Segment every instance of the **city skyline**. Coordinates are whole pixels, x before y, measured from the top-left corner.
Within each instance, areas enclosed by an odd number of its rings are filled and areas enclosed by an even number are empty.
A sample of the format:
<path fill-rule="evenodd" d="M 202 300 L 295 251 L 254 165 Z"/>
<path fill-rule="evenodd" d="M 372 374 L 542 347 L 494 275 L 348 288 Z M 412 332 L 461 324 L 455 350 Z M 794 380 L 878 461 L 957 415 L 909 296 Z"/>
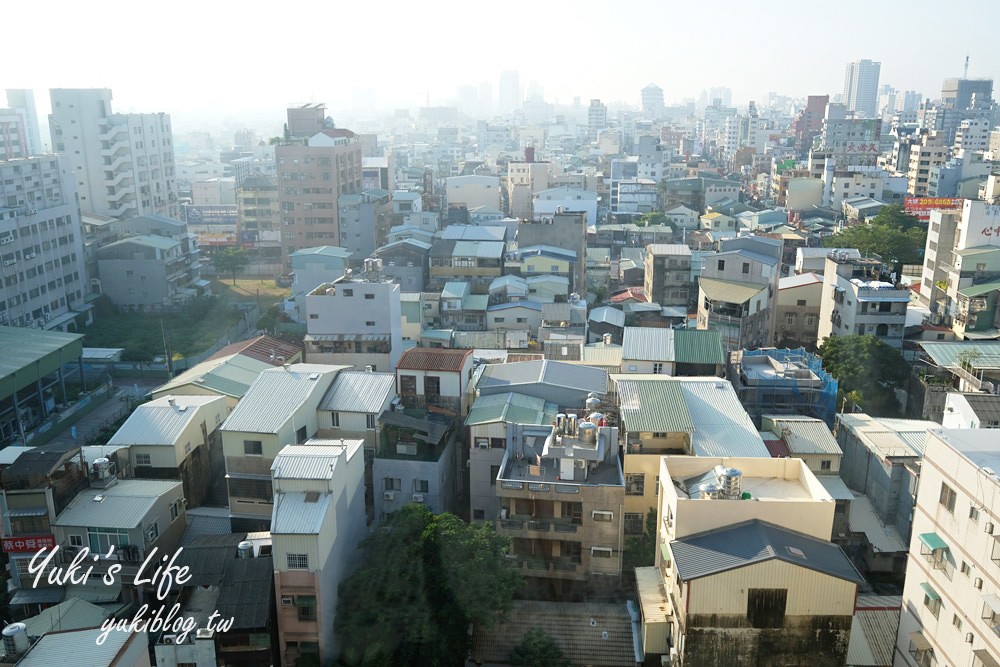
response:
<path fill-rule="evenodd" d="M 0 79 L 2 88 L 34 88 L 41 116 L 49 112 L 48 88 L 109 88 L 115 92 L 115 107 L 123 112 L 166 111 L 185 124 L 194 117 L 221 119 L 272 113 L 278 119 L 289 102 L 325 102 L 332 112 L 343 112 L 359 101 L 376 104 L 379 111 L 454 103 L 459 87 L 489 85 L 493 102 L 498 102 L 500 72 L 517 70 L 524 93 L 533 82 L 544 91 L 545 101 L 568 105 L 578 96 L 584 108 L 592 97 L 611 105 L 640 106 L 640 89 L 652 82 L 663 88 L 666 104 L 698 98 L 703 90 L 721 85 L 731 88 L 735 105 L 765 101 L 768 91 L 792 97 L 842 92 L 845 64 L 864 58 L 882 62 L 880 83 L 938 98 L 944 78 L 961 76 L 966 55 L 970 58 L 969 78 L 1000 78 L 1000 64 L 990 56 L 990 28 L 1000 16 L 1000 8 L 981 9 L 962 33 L 941 33 L 925 20 L 932 8 L 928 0 L 906 3 L 907 12 L 892 15 L 893 39 L 871 39 L 883 22 L 859 24 L 853 11 L 827 12 L 811 6 L 781 13 L 780 24 L 763 6 L 752 12 L 732 0 L 717 2 L 710 17 L 697 6 L 666 6 L 644 1 L 630 4 L 627 12 L 608 13 L 607 8 L 589 0 L 575 4 L 514 2 L 484 21 L 468 15 L 468 7 L 449 0 L 435 4 L 434 17 L 410 16 L 407 3 L 388 2 L 382 16 L 398 13 L 399 19 L 374 25 L 362 7 L 341 7 L 330 27 L 336 39 L 304 40 L 301 29 L 271 30 L 271 17 L 183 1 L 168 15 L 157 17 L 158 34 L 175 36 L 166 40 L 173 48 L 150 50 L 148 33 L 136 30 L 132 12 L 105 12 L 84 38 L 80 28 L 93 22 L 82 6 L 62 6 L 62 20 L 47 27 L 48 37 L 61 48 L 38 49 L 30 31 L 8 36 L 14 52 L 31 53 Z M 42 17 L 36 5 L 10 7 L 11 24 L 37 25 Z M 320 4 L 309 2 L 295 10 L 295 21 L 323 12 Z M 608 35 L 619 35 L 624 46 L 608 48 Z M 972 1 L 955 3 L 954 11 L 976 5 Z M 816 25 L 824 25 L 823 35 L 813 35 Z M 358 30 L 338 30 L 343 25 L 358 25 Z M 101 40 L 100 28 L 114 39 Z"/>

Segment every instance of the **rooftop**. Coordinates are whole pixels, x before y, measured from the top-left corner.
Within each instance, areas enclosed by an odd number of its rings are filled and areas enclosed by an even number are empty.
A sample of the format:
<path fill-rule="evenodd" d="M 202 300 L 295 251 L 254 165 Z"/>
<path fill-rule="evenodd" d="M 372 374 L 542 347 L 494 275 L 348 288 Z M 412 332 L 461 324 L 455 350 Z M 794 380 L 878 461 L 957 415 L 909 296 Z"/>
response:
<path fill-rule="evenodd" d="M 860 585 L 864 580 L 838 545 L 758 520 L 752 520 L 723 528 L 689 536 L 670 543 L 679 578 L 684 582 L 775 559 L 816 571 Z"/>
<path fill-rule="evenodd" d="M 303 492 L 275 492 L 271 521 L 271 535 L 318 535 L 322 526 L 327 512 L 330 508 L 333 495 L 329 493 Z"/>
<path fill-rule="evenodd" d="M 813 272 L 808 272 L 801 274 L 795 274 L 785 277 L 779 279 L 779 290 L 790 289 L 815 284 L 823 284 L 823 277 Z"/>
<path fill-rule="evenodd" d="M 957 368 L 964 363 L 975 369 L 995 370 L 1000 368 L 1000 341 L 919 341 L 919 344 L 936 365 L 947 368 Z"/>
<path fill-rule="evenodd" d="M 233 432 L 263 433 L 276 433 L 301 405 L 318 392 L 325 392 L 329 387 L 334 376 L 341 370 L 349 367 L 343 366 L 308 364 L 295 364 L 284 368 L 268 368 L 260 374 L 223 424 L 221 430 Z"/>
<path fill-rule="evenodd" d="M 232 354 L 226 357 L 214 357 L 201 363 L 173 378 L 153 391 L 154 394 L 167 394 L 189 385 L 197 386 L 213 393 L 238 398 L 242 397 L 262 372 L 273 367 L 270 363 L 239 354 Z"/>
<path fill-rule="evenodd" d="M 105 632 L 99 626 L 91 629 L 56 631 L 43 636 L 28 652 L 22 659 L 17 662 L 18 667 L 51 667 L 55 665 L 86 665 L 90 667 L 109 667 L 118 664 L 118 659 L 126 650 L 126 646 L 133 642 L 146 641 L 139 633 L 119 632 L 110 632 L 103 644 L 98 644 L 98 638 Z"/>
<path fill-rule="evenodd" d="M 853 492 L 854 497 L 851 503 L 848 528 L 853 533 L 864 534 L 875 553 L 895 553 L 906 552 L 908 547 L 906 543 L 895 526 L 885 524 L 880 518 L 870 500 L 866 495 L 858 492 Z"/>
<path fill-rule="evenodd" d="M 836 416 L 842 427 L 848 429 L 861 439 L 863 444 L 883 459 L 894 457 L 923 457 L 928 430 L 940 428 L 941 424 L 931 421 L 877 418 L 861 413 L 846 413 Z"/>
<path fill-rule="evenodd" d="M 973 465 L 984 470 L 989 469 L 991 477 L 996 484 L 1000 484 L 1000 479 L 995 471 L 1000 471 L 1000 441 L 998 441 L 998 431 L 994 429 L 943 429 L 939 427 L 930 430 L 930 434 L 948 445 Z"/>
<path fill-rule="evenodd" d="M 269 336 L 260 336 L 247 340 L 237 342 L 222 348 L 217 352 L 209 357 L 210 360 L 235 354 L 239 354 L 243 356 L 277 366 L 301 356 L 302 352 L 301 347 Z"/>
<path fill-rule="evenodd" d="M 168 445 L 173 446 L 190 423 L 196 419 L 201 420 L 200 408 L 214 404 L 215 409 L 222 410 L 225 414 L 225 400 L 222 396 L 186 395 L 165 396 L 138 406 L 119 429 L 108 441 L 107 445 Z"/>
<path fill-rule="evenodd" d="M 320 402 L 319 409 L 337 412 L 380 413 L 388 397 L 395 394 L 395 385 L 396 377 L 394 373 L 344 370 L 338 373 L 334 381 Z"/>
<path fill-rule="evenodd" d="M 841 456 L 843 452 L 826 423 L 821 420 L 808 417 L 792 417 L 763 415 L 764 424 L 770 422 L 772 431 L 779 435 L 786 444 L 792 456 L 823 454 L 837 456 Z"/>
<path fill-rule="evenodd" d="M 679 499 L 700 502 L 719 502 L 702 498 L 700 488 L 704 483 L 722 485 L 721 475 L 728 469 L 737 469 L 740 473 L 740 493 L 750 493 L 750 498 L 764 502 L 783 502 L 808 500 L 829 501 L 833 499 L 823 485 L 816 482 L 816 475 L 808 474 L 806 465 L 799 459 L 783 459 L 739 456 L 735 457 L 667 455 L 663 457 L 668 476 Z"/>
<path fill-rule="evenodd" d="M 466 361 L 472 356 L 472 350 L 466 349 L 431 348 L 415 347 L 407 350 L 402 354 L 397 365 L 397 371 L 410 370 L 459 372 L 464 368 Z"/>
<path fill-rule="evenodd" d="M 503 489 L 520 490 L 526 482 L 530 490 L 547 491 L 551 489 L 532 485 L 560 485 L 623 486 L 624 482 L 620 460 L 617 455 L 616 430 L 608 427 L 597 428 L 596 436 L 592 442 L 585 439 L 579 428 L 576 434 L 559 434 L 556 427 L 549 424 L 522 429 L 519 438 L 514 439 L 505 451 L 498 478 Z M 584 461 L 588 464 L 582 467 L 573 464 L 577 461 Z"/>
<path fill-rule="evenodd" d="M 586 392 L 606 393 L 608 388 L 608 375 L 606 371 L 592 367 L 551 360 L 539 360 L 489 365 L 484 369 L 478 383 L 478 388 L 513 387 L 521 385 L 538 383 L 575 389 Z"/>
<path fill-rule="evenodd" d="M 183 497 L 183 489 L 180 481 L 166 480 L 128 480 L 121 480 L 106 489 L 87 489 L 78 494 L 59 515 L 53 525 L 67 527 L 90 526 L 99 526 L 109 528 L 132 529 L 141 526 L 148 513 L 161 496 L 170 496 L 179 499 Z"/>
<path fill-rule="evenodd" d="M 719 279 L 702 277 L 700 281 L 700 288 L 708 299 L 729 303 L 744 303 L 768 288 L 766 285 L 762 285 Z"/>
<path fill-rule="evenodd" d="M 280 450 L 271 465 L 271 476 L 273 480 L 291 479 L 296 480 L 330 480 L 334 478 L 336 466 L 339 461 L 353 457 L 359 449 L 363 447 L 365 441 L 353 439 L 336 441 L 326 440 L 309 440 L 305 444 L 287 445 Z"/>
<path fill-rule="evenodd" d="M 685 244 L 650 244 L 646 246 L 649 253 L 655 256 L 691 256 L 691 249 Z"/>
<path fill-rule="evenodd" d="M 551 423 L 555 418 L 558 408 L 556 404 L 547 402 L 543 399 L 524 395 L 514 392 L 481 396 L 476 399 L 465 421 L 465 426 L 470 426 L 500 422 L 538 425 Z"/>
<path fill-rule="evenodd" d="M 726 362 L 721 339 L 721 335 L 718 331 L 674 329 L 655 327 L 633 327 L 624 328 L 622 351 L 622 360 L 669 362 L 718 365 Z"/>

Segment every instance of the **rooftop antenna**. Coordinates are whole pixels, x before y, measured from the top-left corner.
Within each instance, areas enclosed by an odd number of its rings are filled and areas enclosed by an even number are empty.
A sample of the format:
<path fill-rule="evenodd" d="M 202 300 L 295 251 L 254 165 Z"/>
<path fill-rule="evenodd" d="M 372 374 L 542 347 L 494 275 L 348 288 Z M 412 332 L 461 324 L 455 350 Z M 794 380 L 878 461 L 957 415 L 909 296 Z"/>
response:
<path fill-rule="evenodd" d="M 963 78 L 966 79 L 968 78 L 969 62 L 969 55 L 967 54 L 965 58 L 964 67 L 964 71 Z"/>

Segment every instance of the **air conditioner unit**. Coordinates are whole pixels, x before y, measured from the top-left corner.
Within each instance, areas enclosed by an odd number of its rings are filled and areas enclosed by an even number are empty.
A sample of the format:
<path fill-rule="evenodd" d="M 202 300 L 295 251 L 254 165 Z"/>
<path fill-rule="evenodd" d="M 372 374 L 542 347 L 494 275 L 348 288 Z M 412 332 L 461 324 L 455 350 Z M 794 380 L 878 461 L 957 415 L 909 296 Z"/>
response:
<path fill-rule="evenodd" d="M 6 236 L 0 237 L 0 245 L 9 244 L 13 242 L 14 241 L 14 237 L 10 235 Z"/>
<path fill-rule="evenodd" d="M 489 445 L 488 441 L 480 441 L 476 443 L 476 447 L 480 449 L 489 449 Z"/>
<path fill-rule="evenodd" d="M 386 501 L 393 501 L 394 499 L 394 492 L 392 491 L 385 491 L 383 494 L 383 500 Z"/>
<path fill-rule="evenodd" d="M 424 501 L 424 495 L 419 493 L 416 493 L 412 495 L 412 502 L 417 503 L 423 503 Z"/>
<path fill-rule="evenodd" d="M 986 522 L 984 528 L 984 532 L 992 535 L 994 531 L 994 526 L 993 522 Z"/>
<path fill-rule="evenodd" d="M 288 607 L 293 605 L 293 596 L 281 596 L 281 606 Z"/>
<path fill-rule="evenodd" d="M 983 586 L 983 579 L 978 577 L 974 579 L 974 588 L 981 590 Z"/>
<path fill-rule="evenodd" d="M 970 632 L 965 635 L 965 642 L 971 644 L 973 643 L 974 639 L 974 634 Z"/>
<path fill-rule="evenodd" d="M 163 635 L 161 639 L 161 644 L 172 645 L 176 643 L 176 635 L 172 634 L 167 635 Z"/>
<path fill-rule="evenodd" d="M 15 259 L 8 259 L 10 260 L 5 260 L 3 261 L 3 265 L 4 267 L 8 267 L 13 265 L 17 263 Z"/>

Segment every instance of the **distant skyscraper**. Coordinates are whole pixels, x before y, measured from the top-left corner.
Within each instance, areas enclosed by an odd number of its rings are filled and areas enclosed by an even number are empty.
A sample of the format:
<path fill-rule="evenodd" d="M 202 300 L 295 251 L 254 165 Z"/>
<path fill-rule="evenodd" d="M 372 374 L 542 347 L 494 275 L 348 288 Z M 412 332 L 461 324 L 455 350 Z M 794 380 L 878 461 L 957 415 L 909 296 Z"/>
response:
<path fill-rule="evenodd" d="M 592 99 L 588 111 L 588 135 L 591 140 L 596 139 L 599 131 L 607 128 L 607 107 L 598 99 Z"/>
<path fill-rule="evenodd" d="M 945 108 L 960 110 L 988 110 L 992 103 L 993 79 L 963 79 L 951 78 L 944 80 L 941 93 L 942 104 Z"/>
<path fill-rule="evenodd" d="M 27 89 L 8 89 L 6 92 L 8 105 L 11 109 L 19 111 L 23 114 L 27 139 L 26 153 L 30 155 L 42 155 L 45 151 L 41 139 L 33 90 Z"/>
<path fill-rule="evenodd" d="M 865 59 L 849 63 L 846 69 L 844 89 L 844 102 L 848 110 L 864 118 L 873 118 L 877 116 L 878 94 L 878 87 L 880 71 L 880 63 Z"/>
<path fill-rule="evenodd" d="M 663 93 L 663 89 L 656 85 L 651 83 L 641 90 L 641 97 L 644 119 L 656 120 L 662 118 L 665 106 Z"/>
<path fill-rule="evenodd" d="M 509 70 L 501 73 L 499 84 L 499 111 L 503 114 L 507 114 L 517 110 L 521 107 L 522 100 L 519 76 L 518 72 Z"/>
<path fill-rule="evenodd" d="M 486 81 L 482 81 L 479 86 L 479 98 L 480 110 L 483 115 L 491 115 L 494 109 L 492 84 Z"/>
<path fill-rule="evenodd" d="M 164 113 L 116 114 L 111 111 L 112 93 L 110 89 L 51 89 L 50 93 L 52 110 L 49 120 L 53 151 L 65 154 L 69 159 L 78 192 L 82 212 L 124 218 L 145 215 L 161 215 L 177 219 L 180 213 L 178 202 L 170 115 Z"/>
<path fill-rule="evenodd" d="M 903 95 L 902 105 L 898 107 L 899 111 L 906 113 L 917 113 L 922 97 L 921 92 L 908 90 Z"/>

